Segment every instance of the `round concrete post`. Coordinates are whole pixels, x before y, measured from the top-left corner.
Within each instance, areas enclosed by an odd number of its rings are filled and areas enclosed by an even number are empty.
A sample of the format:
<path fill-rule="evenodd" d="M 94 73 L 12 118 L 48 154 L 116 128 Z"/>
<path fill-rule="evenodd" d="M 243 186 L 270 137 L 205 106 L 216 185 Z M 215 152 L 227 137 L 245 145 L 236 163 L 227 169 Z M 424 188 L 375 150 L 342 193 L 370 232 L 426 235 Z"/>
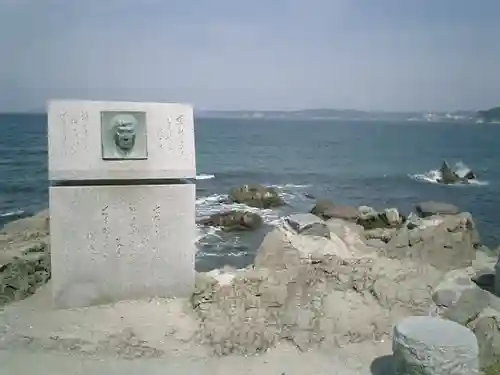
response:
<path fill-rule="evenodd" d="M 403 320 L 394 328 L 393 343 L 393 352 L 395 375 L 475 375 L 479 373 L 478 352 L 479 352 L 477 340 L 473 332 L 465 327 L 455 322 L 436 317 L 424 316 L 413 316 Z"/>

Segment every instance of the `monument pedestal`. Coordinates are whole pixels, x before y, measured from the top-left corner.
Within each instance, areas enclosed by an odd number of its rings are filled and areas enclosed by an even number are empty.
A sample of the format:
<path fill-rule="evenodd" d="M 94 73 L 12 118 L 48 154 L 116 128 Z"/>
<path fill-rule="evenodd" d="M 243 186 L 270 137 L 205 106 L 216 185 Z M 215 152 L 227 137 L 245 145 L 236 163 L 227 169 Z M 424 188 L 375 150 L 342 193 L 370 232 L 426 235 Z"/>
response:
<path fill-rule="evenodd" d="M 193 289 L 194 279 L 195 244 L 193 239 L 196 228 L 194 220 L 195 185 L 189 184 L 171 185 L 85 186 L 50 187 L 51 252 L 53 273 L 56 277 L 52 281 L 54 300 L 58 307 L 80 307 L 111 302 L 123 299 L 137 299 L 152 296 L 166 297 L 177 296 L 189 296 Z"/>
<path fill-rule="evenodd" d="M 195 185 L 185 181 L 196 176 L 193 108 L 187 104 L 168 103 L 109 102 L 62 100 L 50 102 L 48 113 L 48 135 L 50 194 L 50 228 L 53 296 L 55 306 L 61 308 L 81 307 L 130 299 L 189 296 L 194 289 L 195 271 Z"/>

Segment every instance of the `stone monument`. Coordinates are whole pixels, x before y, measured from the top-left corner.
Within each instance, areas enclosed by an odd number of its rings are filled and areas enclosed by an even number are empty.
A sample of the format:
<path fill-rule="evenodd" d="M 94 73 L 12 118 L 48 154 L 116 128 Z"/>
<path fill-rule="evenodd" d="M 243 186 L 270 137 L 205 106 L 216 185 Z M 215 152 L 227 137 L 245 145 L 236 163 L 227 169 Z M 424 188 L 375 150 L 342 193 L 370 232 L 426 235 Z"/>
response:
<path fill-rule="evenodd" d="M 81 307 L 129 299 L 182 296 L 190 295 L 194 286 L 195 236 L 195 185 L 189 180 L 196 177 L 193 108 L 183 104 L 81 101 L 62 100 L 49 102 L 48 114 L 49 178 L 50 224 L 53 302 L 57 308 Z"/>

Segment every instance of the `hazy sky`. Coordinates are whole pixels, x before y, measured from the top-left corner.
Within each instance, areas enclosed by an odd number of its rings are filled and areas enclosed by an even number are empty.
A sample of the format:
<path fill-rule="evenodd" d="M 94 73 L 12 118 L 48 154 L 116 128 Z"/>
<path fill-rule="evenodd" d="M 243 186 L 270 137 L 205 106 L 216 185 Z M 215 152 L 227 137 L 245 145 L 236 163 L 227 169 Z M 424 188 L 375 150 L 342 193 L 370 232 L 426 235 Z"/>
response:
<path fill-rule="evenodd" d="M 477 109 L 500 104 L 500 0 L 156 0 L 0 0 L 0 110 L 19 110 L 45 107 L 46 99 L 55 98 L 190 102 L 200 109 L 233 109 L 350 108 L 374 110 Z"/>

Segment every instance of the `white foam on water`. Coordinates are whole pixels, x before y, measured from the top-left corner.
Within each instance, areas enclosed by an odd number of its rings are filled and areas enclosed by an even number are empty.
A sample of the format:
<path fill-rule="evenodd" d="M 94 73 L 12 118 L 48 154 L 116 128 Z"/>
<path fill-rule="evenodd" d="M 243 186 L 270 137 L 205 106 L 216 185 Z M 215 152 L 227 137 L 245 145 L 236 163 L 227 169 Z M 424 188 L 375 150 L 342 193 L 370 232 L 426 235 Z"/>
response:
<path fill-rule="evenodd" d="M 222 194 L 214 194 L 206 197 L 201 197 L 196 200 L 196 209 L 198 218 L 206 217 L 214 214 L 233 210 L 254 212 L 261 216 L 266 224 L 271 224 L 280 218 L 279 217 L 278 213 L 272 209 L 261 209 L 238 203 L 233 203 L 228 201 L 228 195 Z"/>
<path fill-rule="evenodd" d="M 234 256 L 236 257 L 247 255 L 238 233 L 227 234 L 222 232 L 220 228 L 205 226 L 198 226 L 197 231 L 197 244 L 202 246 L 197 256 L 207 257 Z M 268 209 L 262 209 L 253 207 L 243 204 L 230 202 L 229 198 L 227 194 L 213 194 L 208 196 L 198 197 L 196 200 L 196 207 L 197 219 L 205 218 L 211 215 L 232 210 L 253 212 L 261 216 L 265 224 L 273 226 L 279 225 L 283 214 L 280 208 Z M 307 199 L 304 195 L 304 189 L 311 185 L 289 184 L 281 185 L 266 185 L 264 186 L 275 188 L 283 200 L 288 204 Z M 228 248 L 233 250 L 228 253 Z M 206 244 L 206 248 L 202 247 Z M 241 248 L 240 252 L 237 248 Z"/>
<path fill-rule="evenodd" d="M 213 174 L 200 174 L 196 176 L 196 180 L 203 180 L 214 179 L 215 177 L 215 175 Z"/>
<path fill-rule="evenodd" d="M 438 184 L 442 184 L 438 181 L 441 179 L 441 173 L 439 169 L 435 169 L 424 173 L 410 174 L 408 176 L 413 179 L 417 181 L 421 181 L 429 183 Z M 483 180 L 473 179 L 468 181 L 468 183 L 461 183 L 446 185 L 447 186 L 484 186 L 489 185 L 489 182 Z M 465 176 L 471 169 L 463 162 L 457 162 L 455 166 L 454 170 L 457 175 L 461 177 Z"/>
<path fill-rule="evenodd" d="M 22 215 L 25 212 L 22 210 L 17 210 L 15 211 L 11 211 L 3 213 L 0 213 L 0 217 L 6 217 Z"/>
<path fill-rule="evenodd" d="M 281 185 L 266 185 L 269 187 L 275 188 L 280 190 L 287 189 L 303 189 L 311 187 L 311 185 L 301 184 L 285 184 Z"/>

